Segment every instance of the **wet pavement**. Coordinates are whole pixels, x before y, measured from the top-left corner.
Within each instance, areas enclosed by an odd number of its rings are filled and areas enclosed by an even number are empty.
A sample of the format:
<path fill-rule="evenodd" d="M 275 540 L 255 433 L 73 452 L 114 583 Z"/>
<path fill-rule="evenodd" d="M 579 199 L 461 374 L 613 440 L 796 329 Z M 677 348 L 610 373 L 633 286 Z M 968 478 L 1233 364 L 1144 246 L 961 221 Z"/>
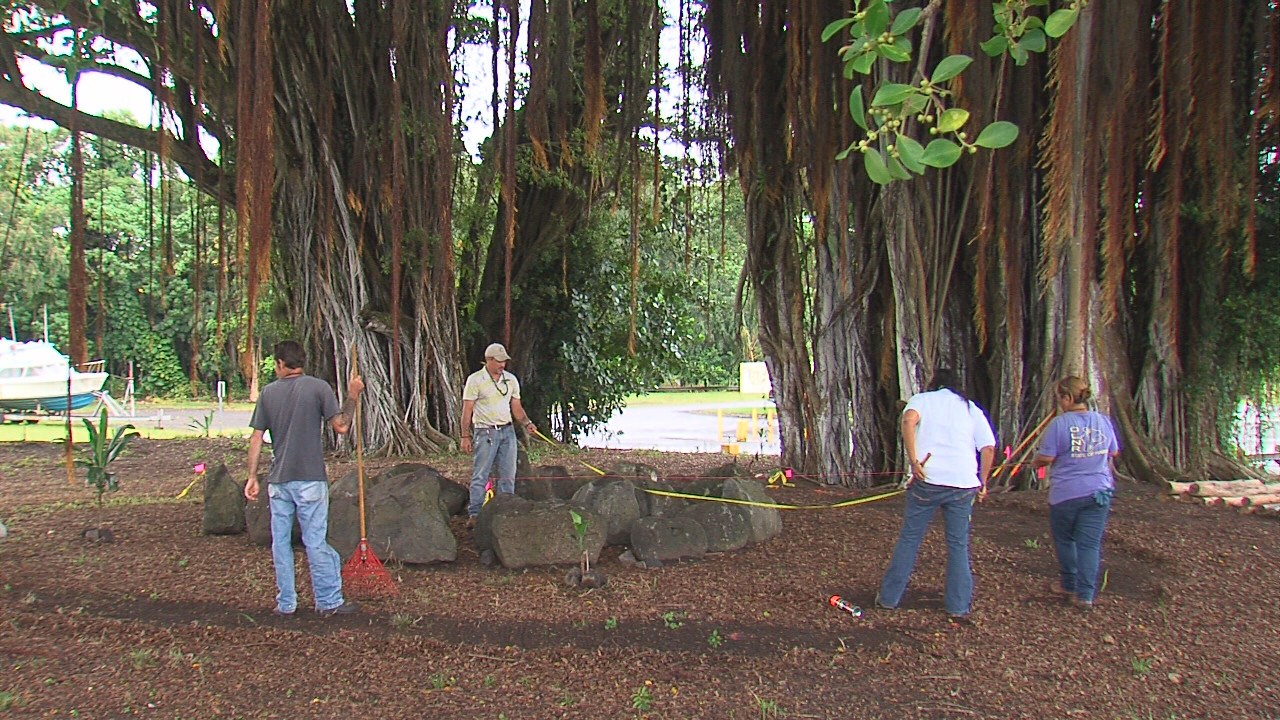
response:
<path fill-rule="evenodd" d="M 747 455 L 778 455 L 780 450 L 776 415 L 769 411 L 760 411 L 761 400 L 713 404 L 635 406 L 617 411 L 609 421 L 592 432 L 579 435 L 579 446 L 609 449 L 649 449 L 670 452 L 704 453 L 725 451 L 725 445 L 736 444 L 736 453 Z M 753 421 L 751 409 L 757 408 Z"/>

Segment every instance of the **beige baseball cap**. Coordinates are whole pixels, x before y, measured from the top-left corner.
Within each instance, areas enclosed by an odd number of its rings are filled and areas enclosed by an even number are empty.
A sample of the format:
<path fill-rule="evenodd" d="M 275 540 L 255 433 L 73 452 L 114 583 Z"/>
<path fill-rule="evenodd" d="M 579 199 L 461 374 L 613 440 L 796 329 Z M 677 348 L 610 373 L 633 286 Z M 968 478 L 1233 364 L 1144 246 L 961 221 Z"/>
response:
<path fill-rule="evenodd" d="M 503 345 L 499 343 L 491 343 L 485 350 L 485 359 L 492 358 L 501 361 L 506 361 L 510 360 L 510 357 Z"/>

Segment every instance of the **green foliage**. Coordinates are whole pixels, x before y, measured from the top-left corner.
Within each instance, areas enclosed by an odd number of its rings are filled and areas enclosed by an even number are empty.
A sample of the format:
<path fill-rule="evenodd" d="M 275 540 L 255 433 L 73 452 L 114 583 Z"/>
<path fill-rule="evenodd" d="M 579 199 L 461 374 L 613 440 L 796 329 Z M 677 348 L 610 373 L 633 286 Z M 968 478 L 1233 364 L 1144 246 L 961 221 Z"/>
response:
<path fill-rule="evenodd" d="M 641 686 L 632 693 L 632 708 L 645 713 L 651 709 L 653 702 L 653 697 L 647 686 Z"/>
<path fill-rule="evenodd" d="M 569 512 L 574 528 L 574 538 L 579 548 L 580 552 L 586 553 L 585 538 L 589 525 L 589 521 L 581 516 L 581 514 L 570 508 Z"/>
<path fill-rule="evenodd" d="M 211 429 L 213 425 L 214 415 L 214 411 L 210 410 L 202 416 L 190 419 L 188 423 L 188 427 L 200 433 L 207 438 L 211 436 Z"/>
<path fill-rule="evenodd" d="M 723 644 L 724 639 L 718 631 L 718 629 L 713 629 L 707 639 L 708 645 L 714 649 L 718 649 Z"/>
<path fill-rule="evenodd" d="M 973 141 L 965 128 L 971 112 L 953 105 L 953 94 L 948 84 L 972 64 L 972 58 L 959 53 L 944 58 L 930 72 L 911 83 L 887 82 L 877 71 L 880 59 L 894 64 L 915 62 L 915 53 L 910 36 L 921 21 L 922 8 L 910 7 L 894 15 L 890 9 L 891 0 L 855 0 L 853 15 L 829 23 L 821 35 L 824 42 L 844 33 L 850 41 L 840 49 L 846 80 L 865 74 L 878 83 L 869 87 L 871 100 L 868 106 L 861 83 L 851 91 L 848 106 L 852 119 L 865 134 L 837 155 L 838 160 L 860 152 L 866 177 L 881 185 L 923 174 L 930 168 L 945 168 L 955 164 L 964 153 L 976 153 L 979 147 L 998 149 L 1012 144 L 1018 137 L 1018 127 L 1009 122 L 996 121 L 981 129 Z M 1031 13 L 1033 8 L 1050 5 L 1049 0 L 1004 0 L 994 3 L 995 37 L 981 44 L 983 50 L 994 57 L 1007 52 L 1019 66 L 1025 63 L 1029 52 L 1045 52 L 1048 37 L 1060 37 L 1073 25 L 1084 2 L 1075 0 L 1066 8 L 1052 12 L 1047 23 Z M 915 135 L 923 129 L 933 138 L 926 147 Z"/>
<path fill-rule="evenodd" d="M 167 168 L 163 185 L 159 163 L 143 151 L 89 136 L 84 142 L 88 324 L 86 330 L 93 357 L 105 359 L 115 379 L 112 394 L 122 394 L 121 381 L 133 363 L 137 395 L 178 398 L 192 392 L 188 375 L 196 341 L 201 349 L 197 365 L 202 384 L 194 391 L 209 395 L 217 379 L 227 379 L 233 394 L 243 391 L 233 349 L 245 330 L 243 279 L 231 274 L 223 301 L 223 327 L 217 327 L 218 243 L 216 203 L 197 194 L 177 171 Z M 0 252 L 0 301 L 13 315 L 17 339 L 43 338 L 47 311 L 49 340 L 64 348 L 69 338 L 67 316 L 67 211 L 70 195 L 69 139 L 65 130 L 44 131 L 23 127 L 0 127 L 0 187 L 6 200 L 0 203 L 0 220 L 7 228 L 7 240 Z M 279 328 L 268 316 L 275 292 L 267 285 L 258 322 L 265 343 Z M 108 118 L 135 125 L 139 124 L 125 112 L 107 112 Z M 234 215 L 227 213 L 226 228 L 235 228 Z M 195 238 L 203 239 L 198 263 Z M 201 310 L 198 320 L 193 312 L 198 298 Z M 147 177 L 152 183 L 149 214 Z M 11 194 L 16 183 L 18 191 L 16 203 Z"/>
<path fill-rule="evenodd" d="M 115 434 L 108 439 L 108 412 L 105 407 L 101 410 L 99 422 L 96 426 L 88 419 L 82 420 L 89 433 L 88 445 L 84 456 L 75 460 L 75 464 L 88 469 L 86 484 L 96 490 L 99 513 L 99 527 L 101 527 L 101 510 L 104 493 L 118 491 L 119 485 L 114 473 L 109 471 L 110 464 L 125 450 L 131 438 L 139 435 L 132 424 L 127 424 L 116 429 Z"/>
<path fill-rule="evenodd" d="M 1204 332 L 1200 342 L 1202 360 L 1188 373 L 1189 394 L 1194 397 L 1209 398 L 1216 410 L 1218 438 L 1223 448 L 1235 447 L 1240 420 L 1237 416 L 1237 406 L 1243 399 L 1266 412 L 1280 403 L 1280 345 L 1275 341 L 1280 335 L 1280 277 L 1272 269 L 1280 266 L 1280 165 L 1273 154 L 1264 154 L 1259 160 L 1259 194 L 1256 201 L 1257 217 L 1256 275 L 1250 278 L 1242 270 L 1244 255 L 1238 250 L 1225 278 L 1196 277 L 1201 282 L 1222 281 L 1222 303 L 1204 309 L 1208 314 L 1203 323 Z"/>
<path fill-rule="evenodd" d="M 550 280 L 523 288 L 518 301 L 539 319 L 547 354 L 539 363 L 540 381 L 525 400 L 526 409 L 558 419 L 571 436 L 608 419 L 628 395 L 643 392 L 673 379 L 725 377 L 725 341 L 709 343 L 710 331 L 700 319 L 717 311 L 703 311 L 700 302 L 701 279 L 690 275 L 672 257 L 677 237 L 661 228 L 648 228 L 639 240 L 641 256 L 636 293 L 634 344 L 631 337 L 630 246 L 624 215 L 601 207 L 588 226 L 567 239 L 567 249 L 551 248 L 539 259 L 539 270 L 530 275 Z"/>

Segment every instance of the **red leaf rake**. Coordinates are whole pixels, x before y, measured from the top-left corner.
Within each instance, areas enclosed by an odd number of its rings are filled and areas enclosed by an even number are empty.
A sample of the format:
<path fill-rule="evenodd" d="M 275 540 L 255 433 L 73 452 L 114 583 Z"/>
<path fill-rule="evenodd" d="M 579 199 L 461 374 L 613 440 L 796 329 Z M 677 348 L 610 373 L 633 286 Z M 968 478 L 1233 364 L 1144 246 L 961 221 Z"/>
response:
<path fill-rule="evenodd" d="M 352 428 L 355 436 L 358 483 L 358 501 L 360 525 L 360 540 L 355 550 L 343 566 L 341 573 L 344 591 L 356 597 L 393 597 L 399 594 L 394 580 L 374 552 L 367 539 L 363 455 L 363 445 L 361 425 L 361 405 L 358 399 L 355 409 Z M 351 351 L 352 375 L 358 374 L 355 348 L 353 344 Z"/>

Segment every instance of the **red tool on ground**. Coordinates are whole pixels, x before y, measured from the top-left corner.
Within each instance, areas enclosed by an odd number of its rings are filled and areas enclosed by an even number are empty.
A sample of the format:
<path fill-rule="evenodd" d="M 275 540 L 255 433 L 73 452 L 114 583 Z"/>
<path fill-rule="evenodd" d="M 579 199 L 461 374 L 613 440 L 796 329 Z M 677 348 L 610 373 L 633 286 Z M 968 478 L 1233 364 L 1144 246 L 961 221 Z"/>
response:
<path fill-rule="evenodd" d="M 363 461 L 363 445 L 360 421 L 361 415 L 361 405 L 357 401 L 352 427 L 355 438 L 358 485 L 358 501 L 360 525 L 360 540 L 355 550 L 343 566 L 341 573 L 344 591 L 354 597 L 374 597 L 395 596 L 399 593 L 394 580 L 374 552 L 367 539 Z M 358 374 L 354 345 L 351 352 L 352 375 Z"/>

